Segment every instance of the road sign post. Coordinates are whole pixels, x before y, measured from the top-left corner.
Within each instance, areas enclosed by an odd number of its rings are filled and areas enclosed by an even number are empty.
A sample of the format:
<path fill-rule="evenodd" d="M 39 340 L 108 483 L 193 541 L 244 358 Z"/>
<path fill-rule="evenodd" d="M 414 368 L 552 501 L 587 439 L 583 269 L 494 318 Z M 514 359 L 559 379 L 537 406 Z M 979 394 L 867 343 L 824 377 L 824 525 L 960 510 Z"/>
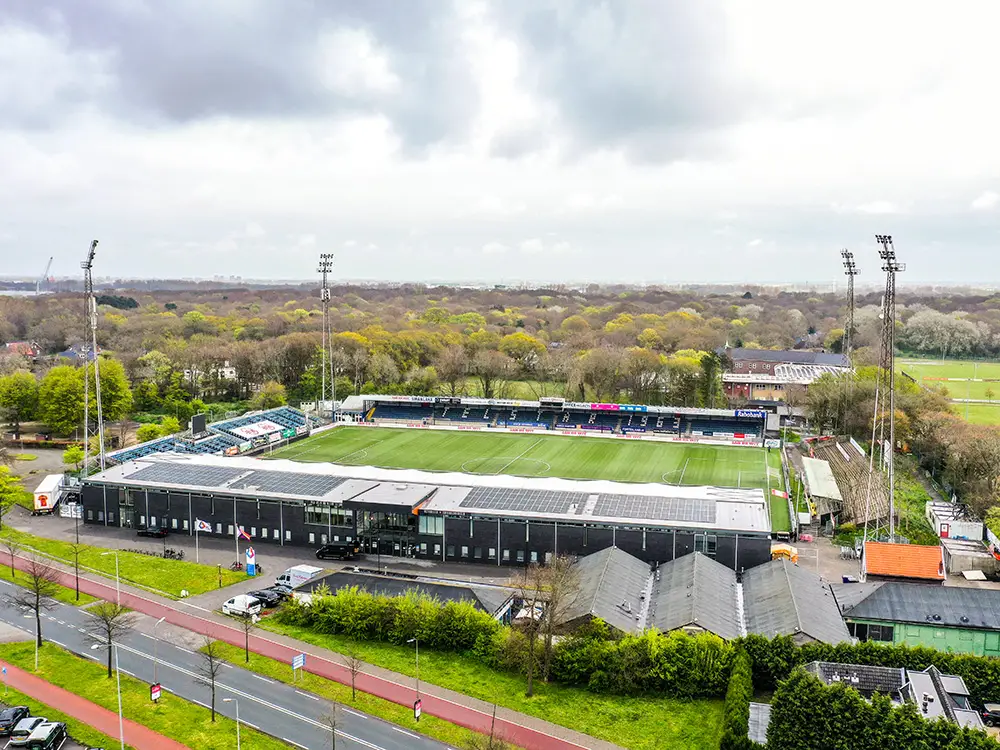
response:
<path fill-rule="evenodd" d="M 160 683 L 155 683 L 150 686 L 150 697 L 153 702 L 157 702 L 160 698 L 161 694 L 161 687 Z"/>
<path fill-rule="evenodd" d="M 293 657 L 291 665 L 293 670 L 293 682 L 296 675 L 296 670 L 300 670 L 300 674 L 304 666 L 306 661 L 306 656 L 303 652 L 299 654 L 294 656 Z"/>
<path fill-rule="evenodd" d="M 414 716 L 415 720 L 419 722 L 422 710 L 422 700 L 418 699 L 413 703 Z"/>

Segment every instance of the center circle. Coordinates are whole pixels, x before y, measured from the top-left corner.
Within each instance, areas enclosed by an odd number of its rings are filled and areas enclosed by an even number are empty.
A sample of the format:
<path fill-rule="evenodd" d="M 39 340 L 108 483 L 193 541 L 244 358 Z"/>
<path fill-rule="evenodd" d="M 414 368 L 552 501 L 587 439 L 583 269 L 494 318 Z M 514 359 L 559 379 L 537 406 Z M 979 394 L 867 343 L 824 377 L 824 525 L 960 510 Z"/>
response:
<path fill-rule="evenodd" d="M 551 466 L 548 462 L 537 459 L 513 456 L 500 456 L 496 457 L 484 457 L 469 459 L 462 463 L 460 470 L 464 473 L 490 475 L 505 473 L 527 476 L 541 476 L 547 474 L 551 471 Z"/>

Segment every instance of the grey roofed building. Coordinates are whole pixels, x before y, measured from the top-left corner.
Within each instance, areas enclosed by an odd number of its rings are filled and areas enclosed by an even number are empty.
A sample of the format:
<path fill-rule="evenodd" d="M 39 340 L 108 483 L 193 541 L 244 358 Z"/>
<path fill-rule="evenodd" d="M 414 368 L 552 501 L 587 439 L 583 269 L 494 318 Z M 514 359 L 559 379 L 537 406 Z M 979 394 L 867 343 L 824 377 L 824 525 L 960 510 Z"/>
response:
<path fill-rule="evenodd" d="M 569 631 L 581 626 L 594 617 L 598 617 L 619 631 L 638 634 L 644 630 L 652 579 L 649 564 L 613 546 L 581 558 L 575 563 L 576 577 L 575 591 L 568 602 L 558 627 L 562 630 Z"/>
<path fill-rule="evenodd" d="M 796 643 L 820 642 L 833 644 L 852 640 L 843 620 L 835 597 L 830 587 L 816 575 L 784 559 L 764 563 L 743 573 L 743 588 L 747 632 L 764 635 L 769 638 L 778 635 L 791 635 Z"/>
<path fill-rule="evenodd" d="M 1000 590 L 945 586 L 930 586 L 919 583 L 897 582 L 882 582 L 861 599 L 851 602 L 844 607 L 843 616 L 853 619 L 940 625 L 972 629 L 1000 630 Z M 843 584 L 844 588 L 849 588 L 851 584 Z"/>
<path fill-rule="evenodd" d="M 799 350 L 773 350 L 738 348 L 722 349 L 720 353 L 725 353 L 733 362 L 744 361 L 772 362 L 786 364 L 824 365 L 846 368 L 850 367 L 850 362 L 846 355 L 827 352 L 819 352 Z"/>
<path fill-rule="evenodd" d="M 695 552 L 661 565 L 656 571 L 651 600 L 648 624 L 662 632 L 668 632 L 680 629 L 691 631 L 701 630 L 713 633 L 726 640 L 738 638 L 743 634 L 738 605 L 738 586 L 735 571 L 700 552 Z"/>

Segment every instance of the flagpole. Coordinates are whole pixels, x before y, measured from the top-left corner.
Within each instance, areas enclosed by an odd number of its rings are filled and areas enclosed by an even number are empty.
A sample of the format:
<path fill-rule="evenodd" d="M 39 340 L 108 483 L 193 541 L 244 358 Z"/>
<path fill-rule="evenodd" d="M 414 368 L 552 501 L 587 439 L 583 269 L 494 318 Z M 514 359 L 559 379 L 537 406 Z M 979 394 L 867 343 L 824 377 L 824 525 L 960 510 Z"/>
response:
<path fill-rule="evenodd" d="M 239 541 L 239 529 L 237 515 L 237 510 L 236 499 L 234 496 L 234 534 L 236 549 L 236 564 L 238 568 L 240 562 Z"/>
<path fill-rule="evenodd" d="M 196 522 L 195 536 L 196 538 L 196 562 L 200 564 L 200 556 L 199 541 L 198 537 L 199 537 L 198 523 Z"/>

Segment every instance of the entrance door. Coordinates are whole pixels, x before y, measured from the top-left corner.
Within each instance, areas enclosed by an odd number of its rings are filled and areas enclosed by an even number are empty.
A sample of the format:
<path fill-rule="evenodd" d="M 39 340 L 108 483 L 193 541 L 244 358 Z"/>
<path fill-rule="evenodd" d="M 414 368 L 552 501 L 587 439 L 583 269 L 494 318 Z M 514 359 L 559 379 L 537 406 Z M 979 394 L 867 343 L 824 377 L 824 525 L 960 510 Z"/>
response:
<path fill-rule="evenodd" d="M 121 505 L 119 514 L 121 527 L 128 528 L 134 528 L 135 524 L 135 517 L 134 519 L 135 512 L 134 507 L 122 506 Z"/>
<path fill-rule="evenodd" d="M 946 523 L 942 523 L 940 527 L 940 538 L 948 538 L 950 533 L 950 524 Z"/>

